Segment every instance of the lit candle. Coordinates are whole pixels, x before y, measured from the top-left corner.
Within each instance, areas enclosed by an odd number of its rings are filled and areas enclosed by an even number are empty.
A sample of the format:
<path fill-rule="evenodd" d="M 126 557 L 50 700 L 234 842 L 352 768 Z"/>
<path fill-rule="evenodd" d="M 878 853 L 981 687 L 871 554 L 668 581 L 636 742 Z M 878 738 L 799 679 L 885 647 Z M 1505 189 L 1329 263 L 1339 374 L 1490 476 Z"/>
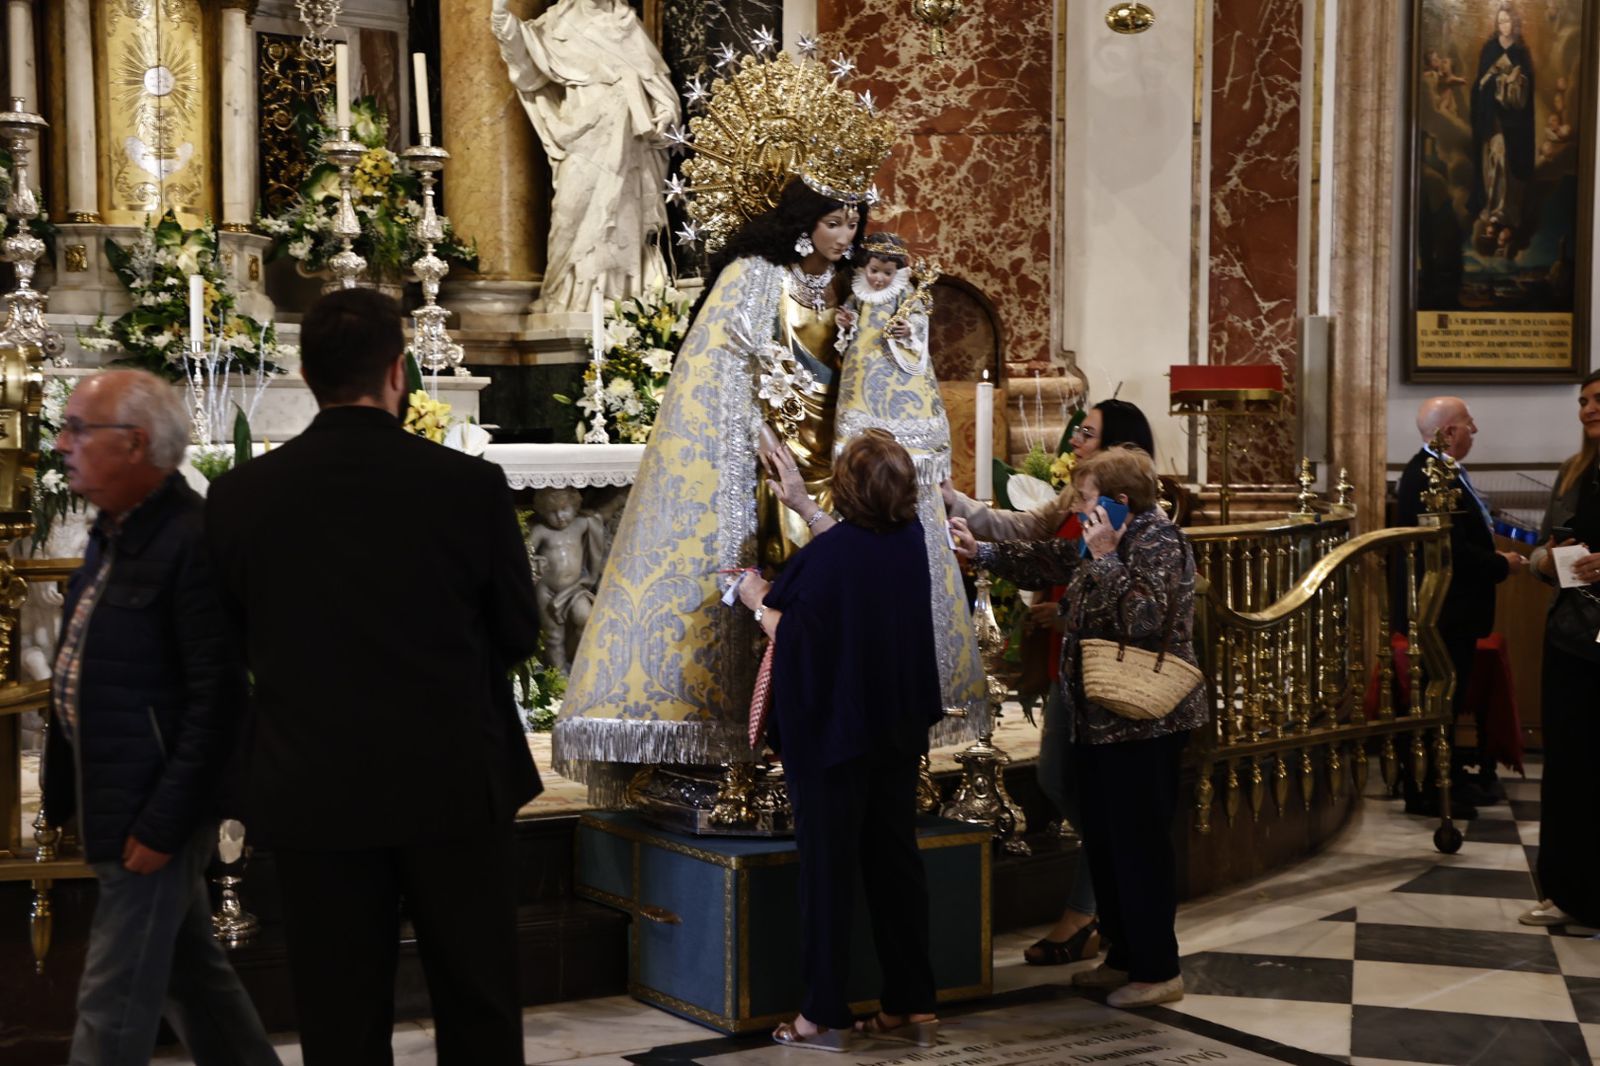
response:
<path fill-rule="evenodd" d="M 340 129 L 348 128 L 351 124 L 350 117 L 350 97 L 348 45 L 343 43 L 335 44 L 336 110 L 336 127 Z"/>
<path fill-rule="evenodd" d="M 591 318 L 592 346 L 593 358 L 596 363 L 600 362 L 602 357 L 603 331 L 602 295 L 597 287 L 591 294 Z"/>
<path fill-rule="evenodd" d="M 191 350 L 200 350 L 204 343 L 204 297 L 205 281 L 202 275 L 192 273 L 189 277 L 189 298 L 190 342 Z"/>
<path fill-rule="evenodd" d="M 993 500 L 993 416 L 994 386 L 988 379 L 988 371 L 984 370 L 982 381 L 977 384 L 976 403 L 976 496 L 978 500 L 988 502 Z"/>
<path fill-rule="evenodd" d="M 413 89 L 417 118 L 417 131 L 419 140 L 430 137 L 432 132 L 429 105 L 429 87 L 425 55 L 421 53 L 412 53 L 413 69 Z"/>

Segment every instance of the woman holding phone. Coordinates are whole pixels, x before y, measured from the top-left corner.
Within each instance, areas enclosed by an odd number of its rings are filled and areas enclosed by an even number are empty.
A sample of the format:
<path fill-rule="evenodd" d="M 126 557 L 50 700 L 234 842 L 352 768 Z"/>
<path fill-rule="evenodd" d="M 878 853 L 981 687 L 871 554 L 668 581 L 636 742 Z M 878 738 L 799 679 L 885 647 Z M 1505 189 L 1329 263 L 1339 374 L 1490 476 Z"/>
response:
<path fill-rule="evenodd" d="M 1075 726 L 1071 757 L 1078 784 L 1082 831 L 1099 909 L 1099 923 L 1110 945 L 1102 965 L 1074 975 L 1075 985 L 1111 989 L 1107 1002 L 1116 1007 L 1150 1006 L 1183 998 L 1175 924 L 1177 900 L 1176 863 L 1169 832 L 1177 809 L 1179 764 L 1189 731 L 1203 724 L 1207 715 L 1203 685 L 1187 695 L 1170 713 L 1155 719 L 1129 719 L 1085 698 L 1080 679 L 1079 643 L 1088 639 L 1126 640 L 1130 646 L 1159 650 L 1193 664 L 1194 559 L 1190 545 L 1157 504 L 1157 476 L 1151 457 L 1139 448 L 1110 448 L 1079 464 L 1074 473 L 1084 533 L 1082 544 L 1059 539 L 979 545 L 962 519 L 950 520 L 958 552 L 1017 584 L 1067 581 L 1062 607 L 1067 626 L 1061 657 L 1061 699 Z"/>
<path fill-rule="evenodd" d="M 989 507 L 960 493 L 948 481 L 941 487 L 948 515 L 962 518 L 977 539 L 985 541 L 1025 541 L 1061 537 L 1077 545 L 1082 540 L 1078 489 L 1070 482 L 1052 502 L 1022 513 Z M 1097 957 L 1101 944 L 1095 892 L 1087 861 L 1080 853 L 1059 919 L 1043 936 L 1023 952 L 1029 965 L 1063 965 Z M 1073 727 L 1060 698 L 1059 678 L 1051 662 L 1051 693 L 1044 708 L 1036 775 L 1041 789 L 1059 813 L 1076 828 L 1082 819 L 1070 758 Z M 1084 462 L 1108 447 L 1129 446 L 1141 448 L 1154 459 L 1153 433 L 1143 412 L 1133 403 L 1113 398 L 1092 405 L 1070 437 L 1077 462 Z M 1052 630 L 1049 650 L 1059 662 L 1059 599 L 1068 580 L 1063 576 L 1044 588 L 1029 610 L 1032 624 Z"/>
<path fill-rule="evenodd" d="M 1600 370 L 1583 380 L 1578 399 L 1583 435 L 1581 449 L 1561 466 L 1541 530 L 1544 545 L 1534 551 L 1529 565 L 1542 580 L 1559 586 L 1556 547 L 1579 547 L 1578 551 L 1560 553 L 1571 572 L 1547 613 L 1542 672 L 1544 767 L 1541 788 L 1541 827 L 1537 874 L 1542 897 L 1540 904 L 1520 917 L 1523 924 L 1545 926 L 1571 922 L 1600 927 L 1600 825 L 1593 816 L 1600 807 L 1600 781 L 1589 764 L 1600 747 L 1600 716 L 1595 715 L 1594 694 L 1600 687 Z"/>

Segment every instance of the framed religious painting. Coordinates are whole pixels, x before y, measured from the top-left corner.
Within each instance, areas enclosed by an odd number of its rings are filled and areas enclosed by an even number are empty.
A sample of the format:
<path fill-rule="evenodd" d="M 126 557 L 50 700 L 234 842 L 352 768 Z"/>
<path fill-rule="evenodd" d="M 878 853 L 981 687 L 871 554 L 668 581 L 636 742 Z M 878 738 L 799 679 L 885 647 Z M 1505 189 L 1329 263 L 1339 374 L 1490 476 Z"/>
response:
<path fill-rule="evenodd" d="M 1596 10 L 1600 0 L 1413 0 L 1411 67 L 1407 296 L 1404 321 L 1406 380 L 1416 382 L 1541 382 L 1578 380 L 1589 366 L 1590 298 L 1593 246 Z"/>

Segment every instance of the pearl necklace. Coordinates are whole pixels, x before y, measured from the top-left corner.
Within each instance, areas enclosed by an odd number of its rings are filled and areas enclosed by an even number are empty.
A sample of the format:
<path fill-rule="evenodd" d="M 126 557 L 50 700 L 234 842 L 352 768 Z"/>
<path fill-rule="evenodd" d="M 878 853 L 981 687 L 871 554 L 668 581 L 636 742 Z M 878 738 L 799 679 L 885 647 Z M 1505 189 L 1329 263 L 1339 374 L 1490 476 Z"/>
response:
<path fill-rule="evenodd" d="M 826 293 L 835 276 L 835 267 L 830 263 L 820 275 L 807 274 L 798 264 L 790 264 L 789 270 L 799 289 L 797 294 L 801 302 L 820 314 L 826 309 Z"/>

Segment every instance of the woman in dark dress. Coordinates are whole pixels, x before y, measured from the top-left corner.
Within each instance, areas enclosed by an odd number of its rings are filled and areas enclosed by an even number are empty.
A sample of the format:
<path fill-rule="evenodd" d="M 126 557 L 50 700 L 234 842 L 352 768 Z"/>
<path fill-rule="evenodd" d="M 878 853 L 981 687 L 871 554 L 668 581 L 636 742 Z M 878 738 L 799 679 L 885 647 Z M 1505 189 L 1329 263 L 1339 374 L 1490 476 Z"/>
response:
<path fill-rule="evenodd" d="M 806 997 L 798 1017 L 777 1027 L 773 1039 L 790 1046 L 844 1052 L 862 1032 L 932 1044 L 937 1036 L 935 984 L 929 954 L 929 908 L 926 881 L 914 829 L 918 761 L 928 751 L 928 731 L 943 715 L 935 645 L 927 550 L 916 510 L 918 479 L 910 455 L 885 431 L 872 428 L 846 445 L 833 466 L 833 494 L 837 523 L 809 499 L 782 451 L 764 456 L 776 480 L 768 486 L 818 534 L 789 560 L 775 584 L 750 573 L 739 585 L 739 596 L 774 643 L 770 742 L 783 758 L 800 858 L 800 903 Z M 881 1013 L 857 1027 L 846 1000 L 854 884 L 860 875 L 883 979 Z"/>
<path fill-rule="evenodd" d="M 1544 751 L 1537 872 L 1542 902 L 1520 918 L 1524 924 L 1544 926 L 1573 922 L 1600 928 L 1600 826 L 1594 815 L 1600 808 L 1600 777 L 1593 772 L 1593 761 L 1600 748 L 1600 714 L 1596 714 L 1596 692 L 1600 690 L 1600 496 L 1600 371 L 1589 374 L 1580 387 L 1579 412 L 1583 430 L 1583 447 L 1561 467 L 1543 526 L 1544 546 L 1536 550 L 1529 564 L 1535 573 L 1549 584 L 1558 583 L 1552 548 L 1559 545 L 1553 531 L 1560 528 L 1572 533 L 1559 544 L 1586 544 L 1590 552 L 1575 560 L 1574 573 L 1589 585 L 1560 589 L 1547 615 L 1542 676 Z"/>

